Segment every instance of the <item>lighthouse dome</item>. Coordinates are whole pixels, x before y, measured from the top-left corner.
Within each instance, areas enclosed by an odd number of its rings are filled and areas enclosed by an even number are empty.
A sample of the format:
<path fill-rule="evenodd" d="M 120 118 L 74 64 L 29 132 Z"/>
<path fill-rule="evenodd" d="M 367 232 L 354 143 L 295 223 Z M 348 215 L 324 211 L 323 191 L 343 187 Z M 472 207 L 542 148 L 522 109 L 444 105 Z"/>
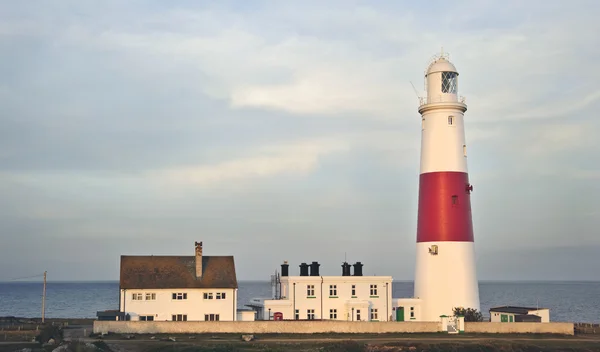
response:
<path fill-rule="evenodd" d="M 443 52 L 435 56 L 427 67 L 425 74 L 425 82 L 427 94 L 426 100 L 424 100 L 424 104 L 439 103 L 458 103 L 460 99 L 458 95 L 458 72 L 453 64 L 449 60 L 448 54 Z M 459 102 L 463 105 L 463 102 Z"/>
<path fill-rule="evenodd" d="M 440 57 L 431 63 L 428 68 L 427 71 L 426 75 L 427 75 L 438 72 L 453 72 L 457 74 L 458 76 L 458 72 L 453 64 L 444 57 Z"/>

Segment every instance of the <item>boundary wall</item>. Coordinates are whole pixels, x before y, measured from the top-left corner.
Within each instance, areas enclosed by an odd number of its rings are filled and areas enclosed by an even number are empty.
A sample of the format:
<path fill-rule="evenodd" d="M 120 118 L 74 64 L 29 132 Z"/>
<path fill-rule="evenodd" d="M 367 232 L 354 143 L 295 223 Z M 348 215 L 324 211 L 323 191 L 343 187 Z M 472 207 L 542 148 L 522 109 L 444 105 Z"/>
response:
<path fill-rule="evenodd" d="M 501 322 L 465 322 L 465 333 L 504 333 L 508 334 L 515 333 L 552 334 L 574 335 L 574 323 L 562 322 L 550 322 L 546 323 L 532 322 L 515 322 L 511 323 Z"/>
<path fill-rule="evenodd" d="M 432 333 L 443 332 L 441 322 L 363 322 L 329 321 L 240 321 L 229 322 L 223 321 L 216 322 L 194 321 L 190 322 L 152 321 L 94 321 L 93 332 L 101 334 L 115 333 L 126 334 L 186 334 L 219 333 L 260 334 L 282 333 L 286 334 L 339 333 Z M 515 323 L 465 322 L 465 333 L 538 333 L 574 335 L 574 323 L 533 323 L 523 322 Z"/>

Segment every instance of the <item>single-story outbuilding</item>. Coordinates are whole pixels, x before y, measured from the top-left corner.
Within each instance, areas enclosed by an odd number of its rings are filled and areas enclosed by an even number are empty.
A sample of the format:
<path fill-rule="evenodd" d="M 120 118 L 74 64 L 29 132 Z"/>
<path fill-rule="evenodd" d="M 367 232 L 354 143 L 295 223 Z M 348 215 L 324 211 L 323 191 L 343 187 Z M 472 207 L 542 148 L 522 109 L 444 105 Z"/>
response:
<path fill-rule="evenodd" d="M 549 308 L 538 308 L 510 306 L 503 306 L 499 307 L 494 307 L 489 310 L 491 323 L 492 322 L 550 322 Z"/>

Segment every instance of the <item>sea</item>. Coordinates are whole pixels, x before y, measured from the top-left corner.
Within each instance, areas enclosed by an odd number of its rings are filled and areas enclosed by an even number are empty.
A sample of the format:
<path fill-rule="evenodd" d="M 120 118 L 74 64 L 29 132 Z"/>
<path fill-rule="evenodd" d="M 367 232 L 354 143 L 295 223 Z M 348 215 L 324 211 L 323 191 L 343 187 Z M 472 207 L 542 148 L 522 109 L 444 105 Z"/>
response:
<path fill-rule="evenodd" d="M 551 321 L 562 321 L 588 323 L 600 323 L 600 282 L 555 281 L 555 282 L 479 282 L 481 310 L 487 321 L 490 307 L 507 305 L 550 308 Z M 47 282 L 45 317 L 50 318 L 96 318 L 96 311 L 118 309 L 119 291 L 119 282 Z M 43 284 L 39 282 L 0 282 L 0 316 L 11 316 L 32 318 L 41 316 Z M 251 298 L 272 296 L 270 282 L 250 281 L 238 281 L 238 308 L 248 308 L 244 306 Z M 413 293 L 413 282 L 393 282 L 393 298 L 411 297 Z"/>

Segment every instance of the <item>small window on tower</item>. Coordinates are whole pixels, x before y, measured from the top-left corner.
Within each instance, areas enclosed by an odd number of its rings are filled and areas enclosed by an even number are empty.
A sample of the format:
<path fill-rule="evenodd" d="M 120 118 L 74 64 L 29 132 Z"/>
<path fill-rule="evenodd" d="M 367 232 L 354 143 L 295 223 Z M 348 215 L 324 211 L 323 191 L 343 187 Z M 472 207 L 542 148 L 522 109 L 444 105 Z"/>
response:
<path fill-rule="evenodd" d="M 452 205 L 458 205 L 458 196 L 456 195 L 452 195 Z"/>
<path fill-rule="evenodd" d="M 448 116 L 448 125 L 453 125 L 453 116 Z"/>
<path fill-rule="evenodd" d="M 464 157 L 467 157 L 467 152 L 466 145 L 463 145 L 463 151 Z"/>
<path fill-rule="evenodd" d="M 425 118 L 422 118 L 422 130 L 426 129 L 425 128 Z"/>

